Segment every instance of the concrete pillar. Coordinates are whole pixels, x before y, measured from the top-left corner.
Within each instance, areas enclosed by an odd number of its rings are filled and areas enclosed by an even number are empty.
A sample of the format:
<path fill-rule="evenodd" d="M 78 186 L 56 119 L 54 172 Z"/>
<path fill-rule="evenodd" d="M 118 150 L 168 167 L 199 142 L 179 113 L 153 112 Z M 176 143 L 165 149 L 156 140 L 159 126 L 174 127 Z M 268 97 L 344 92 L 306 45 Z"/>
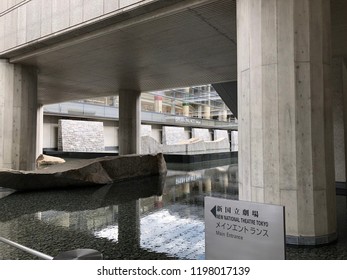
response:
<path fill-rule="evenodd" d="M 223 173 L 222 178 L 222 184 L 225 189 L 227 189 L 229 185 L 229 182 L 228 173 Z"/>
<path fill-rule="evenodd" d="M 223 122 L 227 121 L 227 110 L 223 109 L 219 111 L 218 114 L 218 120 L 221 121 L 225 121 Z"/>
<path fill-rule="evenodd" d="M 200 105 L 198 105 L 198 118 L 202 118 L 202 106 Z"/>
<path fill-rule="evenodd" d="M 204 178 L 203 183 L 205 192 L 209 194 L 211 193 L 212 189 L 212 181 L 210 177 L 206 177 L 208 178 Z"/>
<path fill-rule="evenodd" d="M 37 74 L 35 68 L 19 65 L 11 64 L 6 60 L 0 60 L 0 168 L 8 168 L 26 170 L 31 170 L 35 168 L 36 146 L 36 130 L 37 108 Z"/>
<path fill-rule="evenodd" d="M 163 200 L 163 196 L 155 196 L 154 201 L 154 208 L 157 209 L 163 208 L 164 204 Z"/>
<path fill-rule="evenodd" d="M 37 123 L 36 128 L 37 126 L 36 133 L 36 158 L 41 154 L 43 153 L 43 116 L 44 118 L 43 109 L 43 105 L 38 105 L 37 108 Z"/>
<path fill-rule="evenodd" d="M 174 115 L 176 114 L 175 102 L 174 98 L 171 102 L 171 114 Z"/>
<path fill-rule="evenodd" d="M 154 111 L 160 113 L 162 113 L 162 100 L 163 100 L 162 96 L 155 95 L 154 98 Z"/>
<path fill-rule="evenodd" d="M 127 90 L 120 90 L 119 93 L 119 155 L 134 154 L 139 154 L 141 145 L 140 144 L 141 108 L 140 105 L 140 98 L 141 94 L 139 91 Z"/>
<path fill-rule="evenodd" d="M 330 78 L 331 49 L 330 44 L 330 0 L 300 0 L 282 1 L 270 0 L 237 0 L 238 66 L 239 148 L 239 196 L 241 200 L 284 205 L 286 209 L 286 231 L 288 243 L 310 245 L 327 243 L 336 239 L 336 197 L 335 193 Z"/>
<path fill-rule="evenodd" d="M 204 105 L 203 118 L 205 119 L 209 119 L 211 118 L 210 107 L 209 105 Z"/>
<path fill-rule="evenodd" d="M 119 155 L 134 154 L 139 154 L 141 145 L 140 139 L 141 133 L 140 129 L 141 127 L 141 111 L 140 98 L 141 94 L 139 91 L 127 90 L 119 90 Z M 140 244 L 140 227 L 139 200 L 134 200 L 119 205 L 119 218 L 118 225 L 119 227 L 118 240 L 122 247 L 120 248 L 131 249 L 131 246 L 138 247 Z"/>
<path fill-rule="evenodd" d="M 332 62 L 332 78 L 333 100 L 334 140 L 335 169 L 335 181 L 341 183 L 346 183 L 346 139 L 345 135 L 347 130 L 347 122 L 345 121 L 347 117 L 347 108 L 345 103 L 347 103 L 347 83 L 346 66 L 342 57 L 335 57 Z"/>
<path fill-rule="evenodd" d="M 183 193 L 186 194 L 190 194 L 190 183 L 184 183 L 183 186 Z"/>
<path fill-rule="evenodd" d="M 203 194 L 203 182 L 202 181 L 198 181 L 198 186 L 199 194 Z"/>
<path fill-rule="evenodd" d="M 183 116 L 189 117 L 189 103 L 183 103 Z"/>
<path fill-rule="evenodd" d="M 346 181 L 347 181 L 347 139 L 347 61 L 345 58 L 342 65 L 343 89 L 343 94 L 344 112 L 343 116 L 344 118 L 344 131 L 345 151 L 345 155 Z"/>

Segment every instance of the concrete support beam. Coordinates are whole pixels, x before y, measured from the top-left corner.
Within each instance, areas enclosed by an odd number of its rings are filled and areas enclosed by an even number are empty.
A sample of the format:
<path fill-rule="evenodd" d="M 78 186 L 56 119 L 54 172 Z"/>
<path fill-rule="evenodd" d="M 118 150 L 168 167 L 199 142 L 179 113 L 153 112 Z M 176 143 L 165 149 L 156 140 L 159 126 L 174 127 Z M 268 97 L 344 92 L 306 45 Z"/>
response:
<path fill-rule="evenodd" d="M 158 113 L 162 113 L 162 106 L 163 100 L 162 96 L 155 95 L 154 98 L 154 111 Z"/>
<path fill-rule="evenodd" d="M 235 81 L 233 82 L 228 82 L 222 83 L 212 84 L 213 87 L 222 99 L 224 103 L 225 103 L 236 118 L 238 117 L 237 98 L 237 82 Z"/>
<path fill-rule="evenodd" d="M 269 0 L 237 0 L 238 61 L 239 157 L 239 196 L 241 200 L 284 205 L 286 209 L 286 231 L 288 243 L 304 245 L 311 245 L 327 243 L 336 239 L 336 213 L 334 169 L 330 73 L 331 56 L 330 39 L 330 1 L 302 0 L 283 1 Z"/>
<path fill-rule="evenodd" d="M 134 154 L 139 154 L 141 145 L 140 144 L 140 139 L 141 113 L 141 109 L 140 98 L 141 94 L 139 91 L 127 90 L 120 90 L 119 93 L 119 155 Z"/>
<path fill-rule="evenodd" d="M 335 165 L 335 178 L 336 182 L 342 183 L 346 183 L 346 150 L 347 116 L 347 81 L 346 66 L 343 57 L 335 57 L 332 62 L 332 74 L 333 104 L 334 136 L 334 143 Z"/>
<path fill-rule="evenodd" d="M 184 103 L 182 107 L 183 111 L 183 116 L 189 117 L 190 115 L 190 108 L 189 103 Z"/>
<path fill-rule="evenodd" d="M 43 153 L 43 120 L 44 116 L 43 109 L 43 105 L 38 105 L 37 108 L 37 116 L 36 135 L 36 158 L 41 154 Z"/>
<path fill-rule="evenodd" d="M 211 119 L 211 107 L 208 105 L 204 105 L 203 112 L 203 118 L 206 119 Z"/>
<path fill-rule="evenodd" d="M 0 60 L 0 168 L 8 168 L 26 170 L 35 169 L 36 147 L 37 101 L 37 76 L 36 69 L 25 66 L 11 64 L 4 60 Z"/>
<path fill-rule="evenodd" d="M 120 90 L 119 95 L 119 155 L 134 154 L 140 154 L 141 144 L 141 94 L 139 91 L 127 90 Z M 128 249 L 132 247 L 140 246 L 140 227 L 139 200 L 135 200 L 119 205 L 119 217 L 118 226 L 119 230 L 118 237 L 118 241 L 122 248 Z"/>

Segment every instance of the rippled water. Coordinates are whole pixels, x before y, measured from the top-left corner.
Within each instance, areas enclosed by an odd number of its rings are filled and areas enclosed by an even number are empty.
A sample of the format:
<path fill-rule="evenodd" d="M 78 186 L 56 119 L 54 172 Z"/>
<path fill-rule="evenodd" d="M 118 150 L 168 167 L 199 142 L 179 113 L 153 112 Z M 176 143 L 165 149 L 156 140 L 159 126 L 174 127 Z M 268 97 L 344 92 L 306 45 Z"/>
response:
<path fill-rule="evenodd" d="M 204 196 L 211 196 L 238 199 L 237 180 L 237 164 L 225 164 L 221 166 L 191 171 L 180 170 L 179 165 L 169 170 L 166 177 L 153 177 L 96 188 L 22 193 L 13 193 L 0 187 L 0 235 L 14 241 L 49 255 L 56 256 L 59 252 L 80 248 L 91 248 L 102 252 L 105 259 L 205 259 L 204 238 Z M 287 248 L 287 259 L 347 259 L 347 209 L 345 196 L 338 196 L 339 241 L 331 245 L 314 248 Z M 0 242 L 0 259 L 36 259 L 36 258 Z"/>

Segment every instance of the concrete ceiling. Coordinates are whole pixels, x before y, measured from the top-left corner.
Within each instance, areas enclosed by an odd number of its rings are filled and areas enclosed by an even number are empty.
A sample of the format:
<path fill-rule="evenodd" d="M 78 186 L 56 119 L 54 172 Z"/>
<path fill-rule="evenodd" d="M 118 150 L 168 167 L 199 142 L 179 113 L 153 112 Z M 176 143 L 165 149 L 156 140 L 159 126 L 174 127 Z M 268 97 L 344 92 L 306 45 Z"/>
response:
<path fill-rule="evenodd" d="M 189 1 L 182 1 L 186 4 L 180 9 L 169 10 L 156 16 L 150 15 L 138 21 L 134 20 L 129 24 L 120 24 L 98 30 L 70 40 L 25 54 L 14 57 L 10 61 L 37 66 L 39 70 L 39 103 L 47 104 L 70 100 L 83 99 L 89 97 L 116 95 L 119 89 L 129 89 L 147 91 L 227 81 L 236 80 L 236 0 L 220 0 L 218 1 L 206 1 L 203 5 L 189 7 Z"/>
<path fill-rule="evenodd" d="M 102 27 L 98 29 L 94 26 L 91 32 L 72 36 L 65 40 L 56 38 L 56 42 L 48 46 L 22 54 L 17 53 L 11 57 L 11 61 L 36 66 L 39 71 L 39 103 L 48 104 L 91 97 L 115 95 L 119 89 L 131 89 L 145 91 L 149 91 L 211 83 L 233 81 L 237 80 L 236 57 L 236 0 L 218 0 L 200 1 L 188 0 L 182 1 L 174 0 L 172 7 L 161 8 L 155 11 L 128 19 L 124 21 L 119 21 L 112 25 Z M 347 57 L 347 0 L 331 0 L 332 44 L 333 55 Z"/>

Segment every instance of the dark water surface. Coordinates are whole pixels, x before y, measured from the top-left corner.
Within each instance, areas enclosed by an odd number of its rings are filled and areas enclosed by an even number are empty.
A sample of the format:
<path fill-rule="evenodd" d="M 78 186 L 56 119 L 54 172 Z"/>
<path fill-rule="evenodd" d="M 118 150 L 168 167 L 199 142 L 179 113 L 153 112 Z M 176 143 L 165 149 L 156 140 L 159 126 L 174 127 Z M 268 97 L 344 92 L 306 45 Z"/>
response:
<path fill-rule="evenodd" d="M 238 200 L 237 177 L 237 164 L 223 164 L 219 166 L 190 171 L 179 170 L 180 166 L 171 166 L 166 177 L 153 177 L 96 188 L 19 193 L 13 193 L 0 187 L 0 236 L 4 237 L 54 257 L 63 251 L 81 248 L 91 248 L 102 252 L 105 259 L 205 259 L 204 212 L 204 196 L 212 196 Z M 331 245 L 314 248 L 287 248 L 287 259 L 347 259 L 347 215 L 346 196 L 337 196 L 338 209 L 339 241 Z M 35 259 L 37 258 L 0 242 L 0 259 Z"/>

